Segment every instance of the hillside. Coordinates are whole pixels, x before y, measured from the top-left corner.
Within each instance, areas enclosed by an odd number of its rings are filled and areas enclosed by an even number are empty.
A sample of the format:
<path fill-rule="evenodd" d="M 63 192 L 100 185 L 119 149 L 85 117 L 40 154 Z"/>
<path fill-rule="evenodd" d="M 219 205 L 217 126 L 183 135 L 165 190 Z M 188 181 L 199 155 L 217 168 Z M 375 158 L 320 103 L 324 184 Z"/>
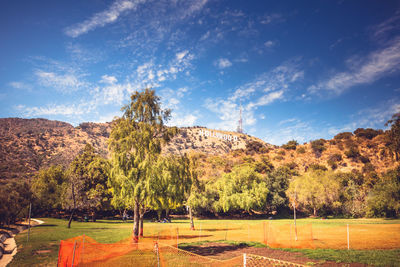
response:
<path fill-rule="evenodd" d="M 350 133 L 344 134 L 338 134 L 333 140 L 323 140 L 318 142 L 316 151 L 310 143 L 285 148 L 268 144 L 257 138 L 244 134 L 213 130 L 202 127 L 185 127 L 180 129 L 180 133 L 163 149 L 163 153 L 180 154 L 194 152 L 200 154 L 203 179 L 210 179 L 230 170 L 234 165 L 243 163 L 245 161 L 258 161 L 262 158 L 267 159 L 276 167 L 285 165 L 303 172 L 313 164 L 318 164 L 330 168 L 345 171 L 357 170 L 361 172 L 369 172 L 373 170 L 381 172 L 394 167 L 395 163 L 385 145 L 385 133 L 381 131 L 375 136 L 366 137 Z M 67 166 L 72 160 L 83 148 L 86 143 L 92 144 L 96 151 L 104 157 L 108 157 L 107 142 L 111 129 L 111 123 L 83 123 L 76 127 L 64 122 L 36 119 L 5 118 L 0 120 L 0 179 L 27 178 L 40 169 L 55 164 L 60 164 Z"/>

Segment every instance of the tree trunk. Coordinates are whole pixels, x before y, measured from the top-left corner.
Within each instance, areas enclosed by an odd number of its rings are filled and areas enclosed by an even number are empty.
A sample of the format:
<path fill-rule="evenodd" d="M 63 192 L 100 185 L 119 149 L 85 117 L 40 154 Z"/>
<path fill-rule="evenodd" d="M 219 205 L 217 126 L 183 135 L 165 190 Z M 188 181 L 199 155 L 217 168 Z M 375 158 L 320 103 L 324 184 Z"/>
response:
<path fill-rule="evenodd" d="M 170 211 L 168 207 L 166 210 L 166 219 L 169 220 L 169 211 Z"/>
<path fill-rule="evenodd" d="M 75 213 L 76 205 L 76 201 L 75 196 L 74 185 L 72 182 L 71 186 L 71 190 L 73 201 L 73 210 L 72 210 L 70 218 L 68 224 L 67 228 L 70 228 L 73 217 L 74 211 Z"/>
<path fill-rule="evenodd" d="M 313 211 L 313 215 L 316 216 L 317 216 L 317 211 L 315 207 L 314 207 Z"/>
<path fill-rule="evenodd" d="M 143 237 L 143 214 L 140 214 L 140 218 L 139 219 L 140 221 L 139 226 L 140 230 L 139 233 L 139 237 Z"/>
<path fill-rule="evenodd" d="M 189 210 L 190 224 L 190 228 L 191 230 L 195 230 L 193 219 L 192 209 L 189 205 Z"/>
<path fill-rule="evenodd" d="M 143 219 L 145 211 L 144 206 L 142 205 L 140 205 L 139 216 L 139 237 L 143 237 Z"/>
<path fill-rule="evenodd" d="M 70 228 L 73 217 L 75 210 L 75 208 L 74 208 L 71 213 L 68 224 L 67 228 Z"/>
<path fill-rule="evenodd" d="M 133 237 L 133 241 L 134 243 L 138 243 L 139 237 L 139 204 L 137 200 L 135 200 L 134 209 L 134 214 Z"/>
<path fill-rule="evenodd" d="M 162 210 L 158 209 L 160 210 L 157 210 L 158 220 L 160 221 L 161 220 Z"/>
<path fill-rule="evenodd" d="M 92 221 L 95 222 L 96 222 L 96 212 L 97 211 L 93 210 L 92 215 Z"/>

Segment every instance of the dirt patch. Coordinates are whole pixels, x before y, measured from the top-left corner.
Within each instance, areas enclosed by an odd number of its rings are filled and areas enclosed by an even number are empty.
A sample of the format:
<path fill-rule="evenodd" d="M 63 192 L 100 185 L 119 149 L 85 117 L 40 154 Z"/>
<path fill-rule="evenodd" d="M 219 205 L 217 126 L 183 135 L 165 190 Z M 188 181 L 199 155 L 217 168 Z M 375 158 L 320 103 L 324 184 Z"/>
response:
<path fill-rule="evenodd" d="M 273 249 L 262 247 L 263 248 L 250 247 L 245 244 L 236 245 L 225 243 L 212 242 L 201 245 L 193 246 L 188 246 L 183 249 L 192 253 L 204 256 L 215 259 L 221 260 L 225 260 L 240 256 L 244 254 L 244 253 L 262 256 L 294 263 L 306 265 L 331 266 L 351 266 L 353 267 L 366 266 L 365 264 L 355 263 L 338 263 L 331 261 L 327 261 L 311 259 L 298 252 L 292 252 Z"/>
<path fill-rule="evenodd" d="M 34 253 L 40 254 L 44 254 L 49 253 L 52 251 L 50 250 L 39 250 Z"/>

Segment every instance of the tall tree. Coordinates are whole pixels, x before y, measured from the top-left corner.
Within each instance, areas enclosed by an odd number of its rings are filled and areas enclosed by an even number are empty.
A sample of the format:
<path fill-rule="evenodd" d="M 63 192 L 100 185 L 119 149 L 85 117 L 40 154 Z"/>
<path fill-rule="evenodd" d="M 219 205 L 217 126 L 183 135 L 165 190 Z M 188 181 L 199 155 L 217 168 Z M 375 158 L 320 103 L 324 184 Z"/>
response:
<path fill-rule="evenodd" d="M 89 144 L 86 144 L 84 150 L 71 162 L 68 174 L 68 181 L 65 187 L 65 192 L 66 200 L 65 206 L 68 206 L 71 210 L 71 215 L 68 227 L 69 229 L 75 210 L 80 208 L 92 211 L 92 218 L 94 222 L 96 219 L 96 211 L 101 208 L 105 207 L 108 203 L 109 195 L 107 185 L 109 169 L 110 169 L 110 163 L 105 159 L 101 157 L 95 152 L 93 147 Z"/>
<path fill-rule="evenodd" d="M 61 199 L 63 184 L 67 181 L 67 177 L 65 172 L 62 166 L 52 166 L 48 168 L 40 170 L 35 176 L 32 182 L 31 189 L 37 203 L 40 209 L 46 209 L 61 208 L 62 203 Z"/>
<path fill-rule="evenodd" d="M 386 126 L 391 126 L 391 128 L 388 132 L 388 142 L 387 142 L 390 149 L 395 156 L 396 161 L 400 159 L 400 113 L 397 113 L 393 115 L 391 119 L 387 121 Z"/>
<path fill-rule="evenodd" d="M 139 228 L 140 206 L 144 203 L 147 198 L 146 185 L 151 177 L 151 170 L 161 153 L 162 144 L 169 141 L 172 136 L 178 132 L 176 128 L 169 128 L 165 126 L 165 122 L 170 118 L 170 110 L 163 110 L 161 107 L 160 98 L 156 96 L 154 90 L 146 89 L 144 91 L 132 93 L 130 103 L 122 108 L 123 116 L 114 121 L 109 140 L 109 148 L 111 152 L 112 167 L 111 170 L 110 183 L 113 188 L 113 193 L 119 200 L 124 202 L 125 206 L 132 206 L 134 213 L 133 236 L 134 242 L 138 242 L 139 234 Z"/>
<path fill-rule="evenodd" d="M 307 172 L 300 176 L 293 178 L 286 193 L 289 196 L 291 204 L 295 200 L 300 206 L 307 210 L 312 210 L 315 217 L 319 209 L 326 207 L 338 208 L 340 205 L 339 199 L 340 193 L 340 184 L 334 173 L 330 171 L 313 170 Z"/>

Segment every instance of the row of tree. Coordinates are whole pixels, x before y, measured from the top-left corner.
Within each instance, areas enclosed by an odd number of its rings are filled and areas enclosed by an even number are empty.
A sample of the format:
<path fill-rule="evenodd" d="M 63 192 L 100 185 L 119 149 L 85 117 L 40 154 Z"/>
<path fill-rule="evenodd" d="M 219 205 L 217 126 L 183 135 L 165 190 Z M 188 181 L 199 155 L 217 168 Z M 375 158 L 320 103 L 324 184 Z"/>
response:
<path fill-rule="evenodd" d="M 162 110 L 159 98 L 153 90 L 146 90 L 132 94 L 130 103 L 122 108 L 123 116 L 114 121 L 109 140 L 110 160 L 100 157 L 89 144 L 75 159 L 66 170 L 57 165 L 40 171 L 32 183 L 31 188 L 22 185 L 20 197 L 35 202 L 41 209 L 64 209 L 70 211 L 69 228 L 74 214 L 78 210 L 91 211 L 94 219 L 96 211 L 109 209 L 134 210 L 133 238 L 136 242 L 143 233 L 143 217 L 146 211 L 155 210 L 160 214 L 165 209 L 167 216 L 170 210 L 187 205 L 190 214 L 240 214 L 244 213 L 252 215 L 257 214 L 281 213 L 293 204 L 305 213 L 318 214 L 330 214 L 354 216 L 399 216 L 400 168 L 379 176 L 378 174 L 364 175 L 356 172 L 348 173 L 341 173 L 315 167 L 300 176 L 291 165 L 275 168 L 266 157 L 258 161 L 249 160 L 211 181 L 199 182 L 195 155 L 163 156 L 160 149 L 179 131 L 174 127 L 166 127 L 165 123 L 170 117 L 170 110 Z M 394 132 L 400 124 L 400 115 L 389 121 Z M 393 139 L 393 144 L 397 144 L 398 133 Z M 192 219 L 190 225 L 194 228 Z"/>

